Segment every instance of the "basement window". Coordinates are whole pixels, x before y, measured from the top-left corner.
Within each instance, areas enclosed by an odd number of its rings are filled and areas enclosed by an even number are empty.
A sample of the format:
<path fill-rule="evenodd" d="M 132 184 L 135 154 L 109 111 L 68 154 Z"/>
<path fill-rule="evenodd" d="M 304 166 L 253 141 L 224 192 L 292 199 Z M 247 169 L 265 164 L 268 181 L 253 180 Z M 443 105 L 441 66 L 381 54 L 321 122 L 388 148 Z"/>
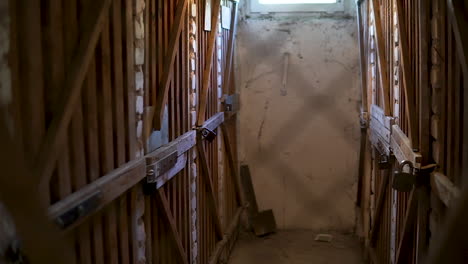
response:
<path fill-rule="evenodd" d="M 251 0 L 250 3 L 251 12 L 263 13 L 288 12 L 328 12 L 328 13 L 344 11 L 344 7 L 343 0 Z"/>

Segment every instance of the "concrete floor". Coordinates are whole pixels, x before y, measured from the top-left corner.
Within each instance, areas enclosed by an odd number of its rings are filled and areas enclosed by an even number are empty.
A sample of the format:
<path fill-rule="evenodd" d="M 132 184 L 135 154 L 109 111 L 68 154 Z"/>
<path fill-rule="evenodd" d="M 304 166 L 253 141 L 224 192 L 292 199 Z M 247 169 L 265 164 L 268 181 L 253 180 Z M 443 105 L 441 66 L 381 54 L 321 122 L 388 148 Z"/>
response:
<path fill-rule="evenodd" d="M 244 233 L 240 235 L 239 239 L 230 257 L 229 264 L 301 264 L 340 264 L 344 263 L 349 264 L 353 264 L 364 263 L 362 259 L 360 245 L 358 241 L 355 237 L 349 235 L 333 234 L 334 237 L 332 243 L 318 242 L 314 240 L 317 233 L 310 231 L 300 231 L 280 231 L 279 233 L 263 238 L 258 238 L 251 234 Z"/>

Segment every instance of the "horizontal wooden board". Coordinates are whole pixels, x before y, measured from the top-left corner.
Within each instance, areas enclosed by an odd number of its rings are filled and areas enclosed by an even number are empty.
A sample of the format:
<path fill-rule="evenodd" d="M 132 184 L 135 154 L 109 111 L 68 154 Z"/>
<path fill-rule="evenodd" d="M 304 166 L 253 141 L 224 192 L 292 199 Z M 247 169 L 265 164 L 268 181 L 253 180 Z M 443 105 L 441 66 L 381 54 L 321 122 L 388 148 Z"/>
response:
<path fill-rule="evenodd" d="M 143 159 L 137 159 L 126 164 L 93 182 L 85 187 L 53 205 L 48 210 L 48 214 L 50 218 L 54 219 L 66 212 L 70 209 L 78 206 L 89 197 L 98 191 L 100 192 L 100 198 L 96 207 L 75 224 L 70 227 L 72 227 L 79 223 L 120 196 L 133 186 L 134 186 L 146 176 L 146 165 Z"/>
<path fill-rule="evenodd" d="M 373 118 L 380 122 L 385 127 L 390 130 L 391 130 L 391 128 L 394 124 L 394 118 L 389 116 L 386 116 L 383 110 L 379 107 L 373 104 L 371 107 L 371 118 Z"/>
<path fill-rule="evenodd" d="M 392 130 L 391 144 L 391 148 L 398 162 L 403 162 L 401 161 L 407 160 L 413 163 L 414 168 L 421 168 L 422 157 L 420 153 L 414 152 L 410 141 L 408 137 L 404 133 L 397 125 L 393 125 Z"/>
<path fill-rule="evenodd" d="M 215 115 L 206 121 L 202 127 L 203 128 L 213 131 L 219 127 L 224 121 L 225 119 L 224 112 L 222 112 L 215 114 Z"/>

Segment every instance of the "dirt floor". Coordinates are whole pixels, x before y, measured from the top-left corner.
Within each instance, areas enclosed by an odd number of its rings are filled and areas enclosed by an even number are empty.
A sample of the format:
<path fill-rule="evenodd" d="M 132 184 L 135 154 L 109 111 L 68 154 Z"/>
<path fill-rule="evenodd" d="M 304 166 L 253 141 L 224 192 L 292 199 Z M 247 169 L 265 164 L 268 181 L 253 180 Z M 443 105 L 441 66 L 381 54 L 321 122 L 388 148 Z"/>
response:
<path fill-rule="evenodd" d="M 229 264 L 304 264 L 340 264 L 344 263 L 349 264 L 353 264 L 364 263 L 362 259 L 360 245 L 357 239 L 351 235 L 333 234 L 333 239 L 331 243 L 323 242 L 318 242 L 314 240 L 317 234 L 311 231 L 304 231 L 280 231 L 279 233 L 263 238 L 258 238 L 251 234 L 244 233 L 240 235 L 239 239 L 230 257 Z"/>

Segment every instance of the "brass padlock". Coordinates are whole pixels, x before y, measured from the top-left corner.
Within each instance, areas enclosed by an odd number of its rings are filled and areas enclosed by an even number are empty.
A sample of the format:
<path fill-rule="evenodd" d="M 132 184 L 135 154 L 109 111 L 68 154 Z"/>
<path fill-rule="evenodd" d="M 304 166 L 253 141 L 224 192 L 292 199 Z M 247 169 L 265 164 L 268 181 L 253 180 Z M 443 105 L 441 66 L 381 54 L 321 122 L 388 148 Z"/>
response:
<path fill-rule="evenodd" d="M 392 187 L 396 190 L 402 192 L 410 192 L 413 188 L 416 182 L 416 177 L 414 174 L 414 167 L 412 163 L 410 161 L 404 160 L 399 165 L 399 170 L 395 171 L 394 174 L 393 182 Z M 410 169 L 409 173 L 402 171 L 407 164 L 410 168 Z"/>

